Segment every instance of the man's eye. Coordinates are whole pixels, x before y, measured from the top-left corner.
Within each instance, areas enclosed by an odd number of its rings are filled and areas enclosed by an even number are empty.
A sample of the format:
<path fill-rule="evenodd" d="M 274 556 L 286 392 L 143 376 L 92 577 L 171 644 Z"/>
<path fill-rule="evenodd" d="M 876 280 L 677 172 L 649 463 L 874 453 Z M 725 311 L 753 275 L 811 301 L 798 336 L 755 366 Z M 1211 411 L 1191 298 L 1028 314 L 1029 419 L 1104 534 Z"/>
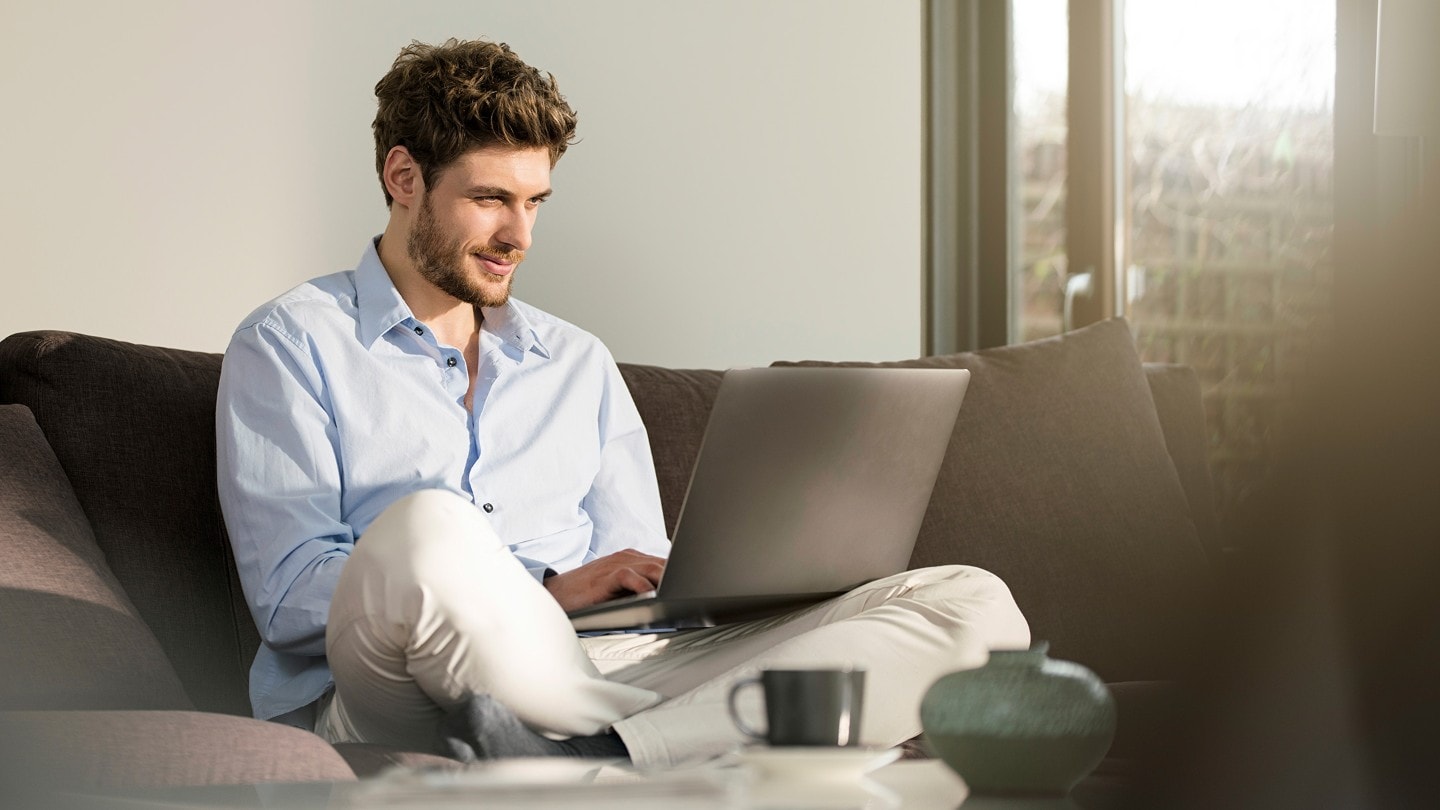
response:
<path fill-rule="evenodd" d="M 530 199 L 531 206 L 537 206 L 547 201 L 548 198 L 542 197 L 539 197 Z"/>

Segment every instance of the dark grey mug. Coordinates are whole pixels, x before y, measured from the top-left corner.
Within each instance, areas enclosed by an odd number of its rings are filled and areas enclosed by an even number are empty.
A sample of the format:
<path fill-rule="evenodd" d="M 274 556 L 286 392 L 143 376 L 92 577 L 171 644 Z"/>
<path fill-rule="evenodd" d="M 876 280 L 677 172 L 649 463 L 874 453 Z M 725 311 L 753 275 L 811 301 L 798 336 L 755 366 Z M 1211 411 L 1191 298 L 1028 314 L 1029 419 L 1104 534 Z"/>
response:
<path fill-rule="evenodd" d="M 743 679 L 731 687 L 727 705 L 734 725 L 745 735 L 773 746 L 858 746 L 859 742 L 865 672 L 858 669 L 820 669 L 798 670 L 768 669 L 756 677 Z M 758 684 L 763 690 L 767 728 L 763 731 L 754 730 L 742 720 L 736 706 L 736 699 L 741 689 Z"/>

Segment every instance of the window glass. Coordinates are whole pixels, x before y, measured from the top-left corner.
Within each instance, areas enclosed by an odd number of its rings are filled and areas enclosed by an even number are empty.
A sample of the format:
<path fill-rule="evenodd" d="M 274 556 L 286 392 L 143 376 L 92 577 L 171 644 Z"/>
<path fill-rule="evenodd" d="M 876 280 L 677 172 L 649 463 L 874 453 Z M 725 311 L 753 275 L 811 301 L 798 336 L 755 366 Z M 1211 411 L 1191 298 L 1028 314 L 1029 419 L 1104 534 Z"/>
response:
<path fill-rule="evenodd" d="M 1013 172 L 1010 219 L 1014 224 L 1016 262 L 1011 275 L 1012 340 L 1027 341 L 1060 333 L 1066 265 L 1065 235 L 1066 115 L 1068 57 L 1067 0 L 1014 0 L 1012 14 L 1014 54 L 1014 127 L 1016 142 L 1016 166 Z"/>
<path fill-rule="evenodd" d="M 1335 9 L 1333 0 L 1215 0 L 1202 4 L 1182 4 L 1167 0 L 1127 0 L 1124 5 L 1128 237 L 1124 286 L 1127 309 L 1143 360 L 1189 364 L 1199 373 L 1204 391 L 1211 459 L 1222 515 L 1266 474 L 1288 383 L 1295 377 L 1328 294 L 1331 263 Z"/>

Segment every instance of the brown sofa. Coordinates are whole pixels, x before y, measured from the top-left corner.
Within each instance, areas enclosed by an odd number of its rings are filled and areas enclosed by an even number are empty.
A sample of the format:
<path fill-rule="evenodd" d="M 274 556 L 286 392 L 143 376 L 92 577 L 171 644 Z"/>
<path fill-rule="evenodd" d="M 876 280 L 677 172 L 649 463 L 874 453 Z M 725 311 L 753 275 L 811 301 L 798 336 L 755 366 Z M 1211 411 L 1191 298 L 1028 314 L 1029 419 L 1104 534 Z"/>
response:
<path fill-rule="evenodd" d="M 428 758 L 369 746 L 330 746 L 306 732 L 250 719 L 245 679 L 258 640 L 237 579 L 216 496 L 213 409 L 221 357 L 60 332 L 29 332 L 0 342 L 0 670 L 0 759 L 11 773 L 40 783 L 128 787 L 351 779 L 394 761 L 425 762 Z M 1037 638 L 1051 641 L 1051 656 L 1083 662 L 1110 683 L 1120 705 L 1120 733 L 1096 781 L 1123 775 L 1129 758 L 1167 736 L 1166 718 L 1188 666 L 1186 653 L 1193 623 L 1204 615 L 1207 559 L 1217 550 L 1199 383 L 1187 367 L 1141 365 L 1124 321 L 1110 321 L 1060 337 L 1014 347 L 905 362 L 909 365 L 967 367 L 974 375 L 911 562 L 916 566 L 959 561 L 989 569 L 1008 581 Z M 668 525 L 673 526 L 721 372 L 621 365 L 648 428 Z"/>

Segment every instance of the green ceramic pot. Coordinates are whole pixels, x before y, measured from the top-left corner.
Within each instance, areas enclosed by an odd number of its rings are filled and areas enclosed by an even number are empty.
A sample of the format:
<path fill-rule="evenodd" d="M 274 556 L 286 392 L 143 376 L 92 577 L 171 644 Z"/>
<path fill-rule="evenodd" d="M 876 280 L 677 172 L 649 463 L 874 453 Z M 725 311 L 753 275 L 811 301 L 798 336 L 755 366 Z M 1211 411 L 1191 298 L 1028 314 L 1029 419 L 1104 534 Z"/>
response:
<path fill-rule="evenodd" d="M 1116 721 L 1115 703 L 1104 683 L 1091 671 L 1077 664 L 1047 658 L 1048 644 L 1041 641 L 1027 651 L 993 651 L 986 666 L 942 676 L 926 693 L 920 709 L 925 735 L 938 756 L 963 778 L 972 793 L 1063 796 L 1101 761 L 1113 741 Z"/>

